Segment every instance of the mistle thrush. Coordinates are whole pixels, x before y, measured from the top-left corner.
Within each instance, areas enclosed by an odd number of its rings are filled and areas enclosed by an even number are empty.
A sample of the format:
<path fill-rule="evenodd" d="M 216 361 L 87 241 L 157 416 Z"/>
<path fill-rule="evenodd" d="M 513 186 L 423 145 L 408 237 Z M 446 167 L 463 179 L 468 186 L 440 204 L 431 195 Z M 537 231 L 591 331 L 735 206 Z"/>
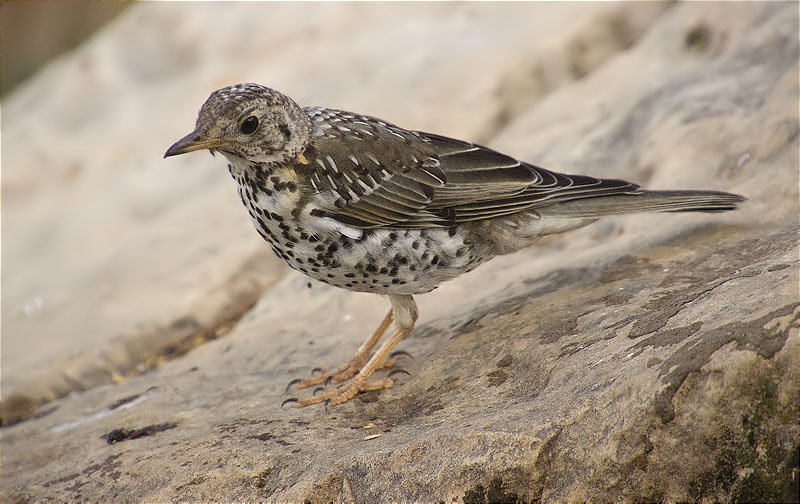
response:
<path fill-rule="evenodd" d="M 649 211 L 669 212 L 733 210 L 745 197 L 716 191 L 648 191 L 630 182 L 551 172 L 482 146 L 434 134 L 407 130 L 370 116 L 318 107 L 302 107 L 284 94 L 258 84 L 239 84 L 214 91 L 201 108 L 194 130 L 168 148 L 165 157 L 202 149 L 221 153 L 229 160 L 228 169 L 237 183 L 239 194 L 258 232 L 291 267 L 315 279 L 340 288 L 389 296 L 392 308 L 348 364 L 339 369 L 301 380 L 301 388 L 323 383 L 351 381 L 298 402 L 299 407 L 324 402 L 334 405 L 347 401 L 360 392 L 391 387 L 392 379 L 368 381 L 374 371 L 389 364 L 393 347 L 412 330 L 418 313 L 413 295 L 425 293 L 499 255 L 511 253 L 534 243 L 538 237 L 581 227 L 607 215 Z M 373 355 L 372 350 L 394 320 L 395 330 Z"/>

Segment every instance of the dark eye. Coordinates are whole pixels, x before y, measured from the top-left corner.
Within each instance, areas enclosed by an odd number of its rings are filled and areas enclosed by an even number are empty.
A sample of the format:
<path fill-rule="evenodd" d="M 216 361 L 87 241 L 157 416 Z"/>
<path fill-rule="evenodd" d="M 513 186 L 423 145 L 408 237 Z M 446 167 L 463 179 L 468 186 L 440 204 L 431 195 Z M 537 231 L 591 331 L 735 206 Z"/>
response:
<path fill-rule="evenodd" d="M 244 134 L 249 135 L 256 131 L 259 125 L 259 121 L 257 117 L 253 115 L 251 115 L 242 122 L 240 126 L 240 131 Z"/>

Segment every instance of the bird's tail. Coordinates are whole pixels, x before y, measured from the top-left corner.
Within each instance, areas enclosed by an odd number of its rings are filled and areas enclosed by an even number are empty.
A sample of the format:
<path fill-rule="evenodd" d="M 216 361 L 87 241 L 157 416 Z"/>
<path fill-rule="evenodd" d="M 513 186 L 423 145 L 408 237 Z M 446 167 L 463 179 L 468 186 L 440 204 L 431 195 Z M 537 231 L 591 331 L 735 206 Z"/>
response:
<path fill-rule="evenodd" d="M 610 195 L 572 199 L 536 209 L 542 216 L 561 217 L 592 218 L 610 215 L 644 212 L 719 212 L 733 210 L 747 198 L 736 194 L 717 191 L 693 190 L 680 190 L 658 191 L 642 190 L 635 193 Z"/>

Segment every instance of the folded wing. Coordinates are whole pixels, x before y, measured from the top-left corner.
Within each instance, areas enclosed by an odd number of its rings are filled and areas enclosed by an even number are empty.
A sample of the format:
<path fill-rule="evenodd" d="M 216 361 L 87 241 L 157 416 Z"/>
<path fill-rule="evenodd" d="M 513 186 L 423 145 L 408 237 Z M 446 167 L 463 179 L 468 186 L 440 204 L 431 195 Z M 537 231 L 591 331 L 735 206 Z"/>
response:
<path fill-rule="evenodd" d="M 344 223 L 363 228 L 386 227 L 405 228 L 448 227 L 463 222 L 494 218 L 577 199 L 614 195 L 635 195 L 641 192 L 637 185 L 623 181 L 559 174 L 520 161 L 488 148 L 433 134 L 407 131 L 374 118 L 326 109 L 311 109 L 312 120 L 323 115 L 325 120 L 306 153 L 306 158 L 312 161 L 302 168 L 317 191 L 332 193 L 335 197 L 333 205 L 326 211 L 330 216 Z"/>

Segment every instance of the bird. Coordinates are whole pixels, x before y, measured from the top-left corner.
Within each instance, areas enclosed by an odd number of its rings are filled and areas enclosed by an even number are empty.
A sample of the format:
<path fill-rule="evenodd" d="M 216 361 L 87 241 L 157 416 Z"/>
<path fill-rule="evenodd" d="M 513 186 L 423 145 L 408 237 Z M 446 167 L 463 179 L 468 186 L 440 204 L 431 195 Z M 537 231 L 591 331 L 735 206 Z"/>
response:
<path fill-rule="evenodd" d="M 227 157 L 228 169 L 238 187 L 238 193 L 258 233 L 290 267 L 314 279 L 344 289 L 387 296 L 391 307 L 377 328 L 343 367 L 296 380 L 298 388 L 334 384 L 320 393 L 296 402 L 298 408 L 323 403 L 332 406 L 345 403 L 361 392 L 391 388 L 392 378 L 370 379 L 376 370 L 393 365 L 393 348 L 411 332 L 419 315 L 414 296 L 432 291 L 442 283 L 470 271 L 494 257 L 529 247 L 541 236 L 573 230 L 605 216 L 641 212 L 719 212 L 733 210 L 747 199 L 737 194 L 707 190 L 645 190 L 633 182 L 553 172 L 480 145 L 432 133 L 408 130 L 372 116 L 321 107 L 303 107 L 281 92 L 257 83 L 242 83 L 218 89 L 201 105 L 194 129 L 169 147 L 164 158 L 204 149 Z M 395 329 L 372 353 L 393 322 Z"/>

